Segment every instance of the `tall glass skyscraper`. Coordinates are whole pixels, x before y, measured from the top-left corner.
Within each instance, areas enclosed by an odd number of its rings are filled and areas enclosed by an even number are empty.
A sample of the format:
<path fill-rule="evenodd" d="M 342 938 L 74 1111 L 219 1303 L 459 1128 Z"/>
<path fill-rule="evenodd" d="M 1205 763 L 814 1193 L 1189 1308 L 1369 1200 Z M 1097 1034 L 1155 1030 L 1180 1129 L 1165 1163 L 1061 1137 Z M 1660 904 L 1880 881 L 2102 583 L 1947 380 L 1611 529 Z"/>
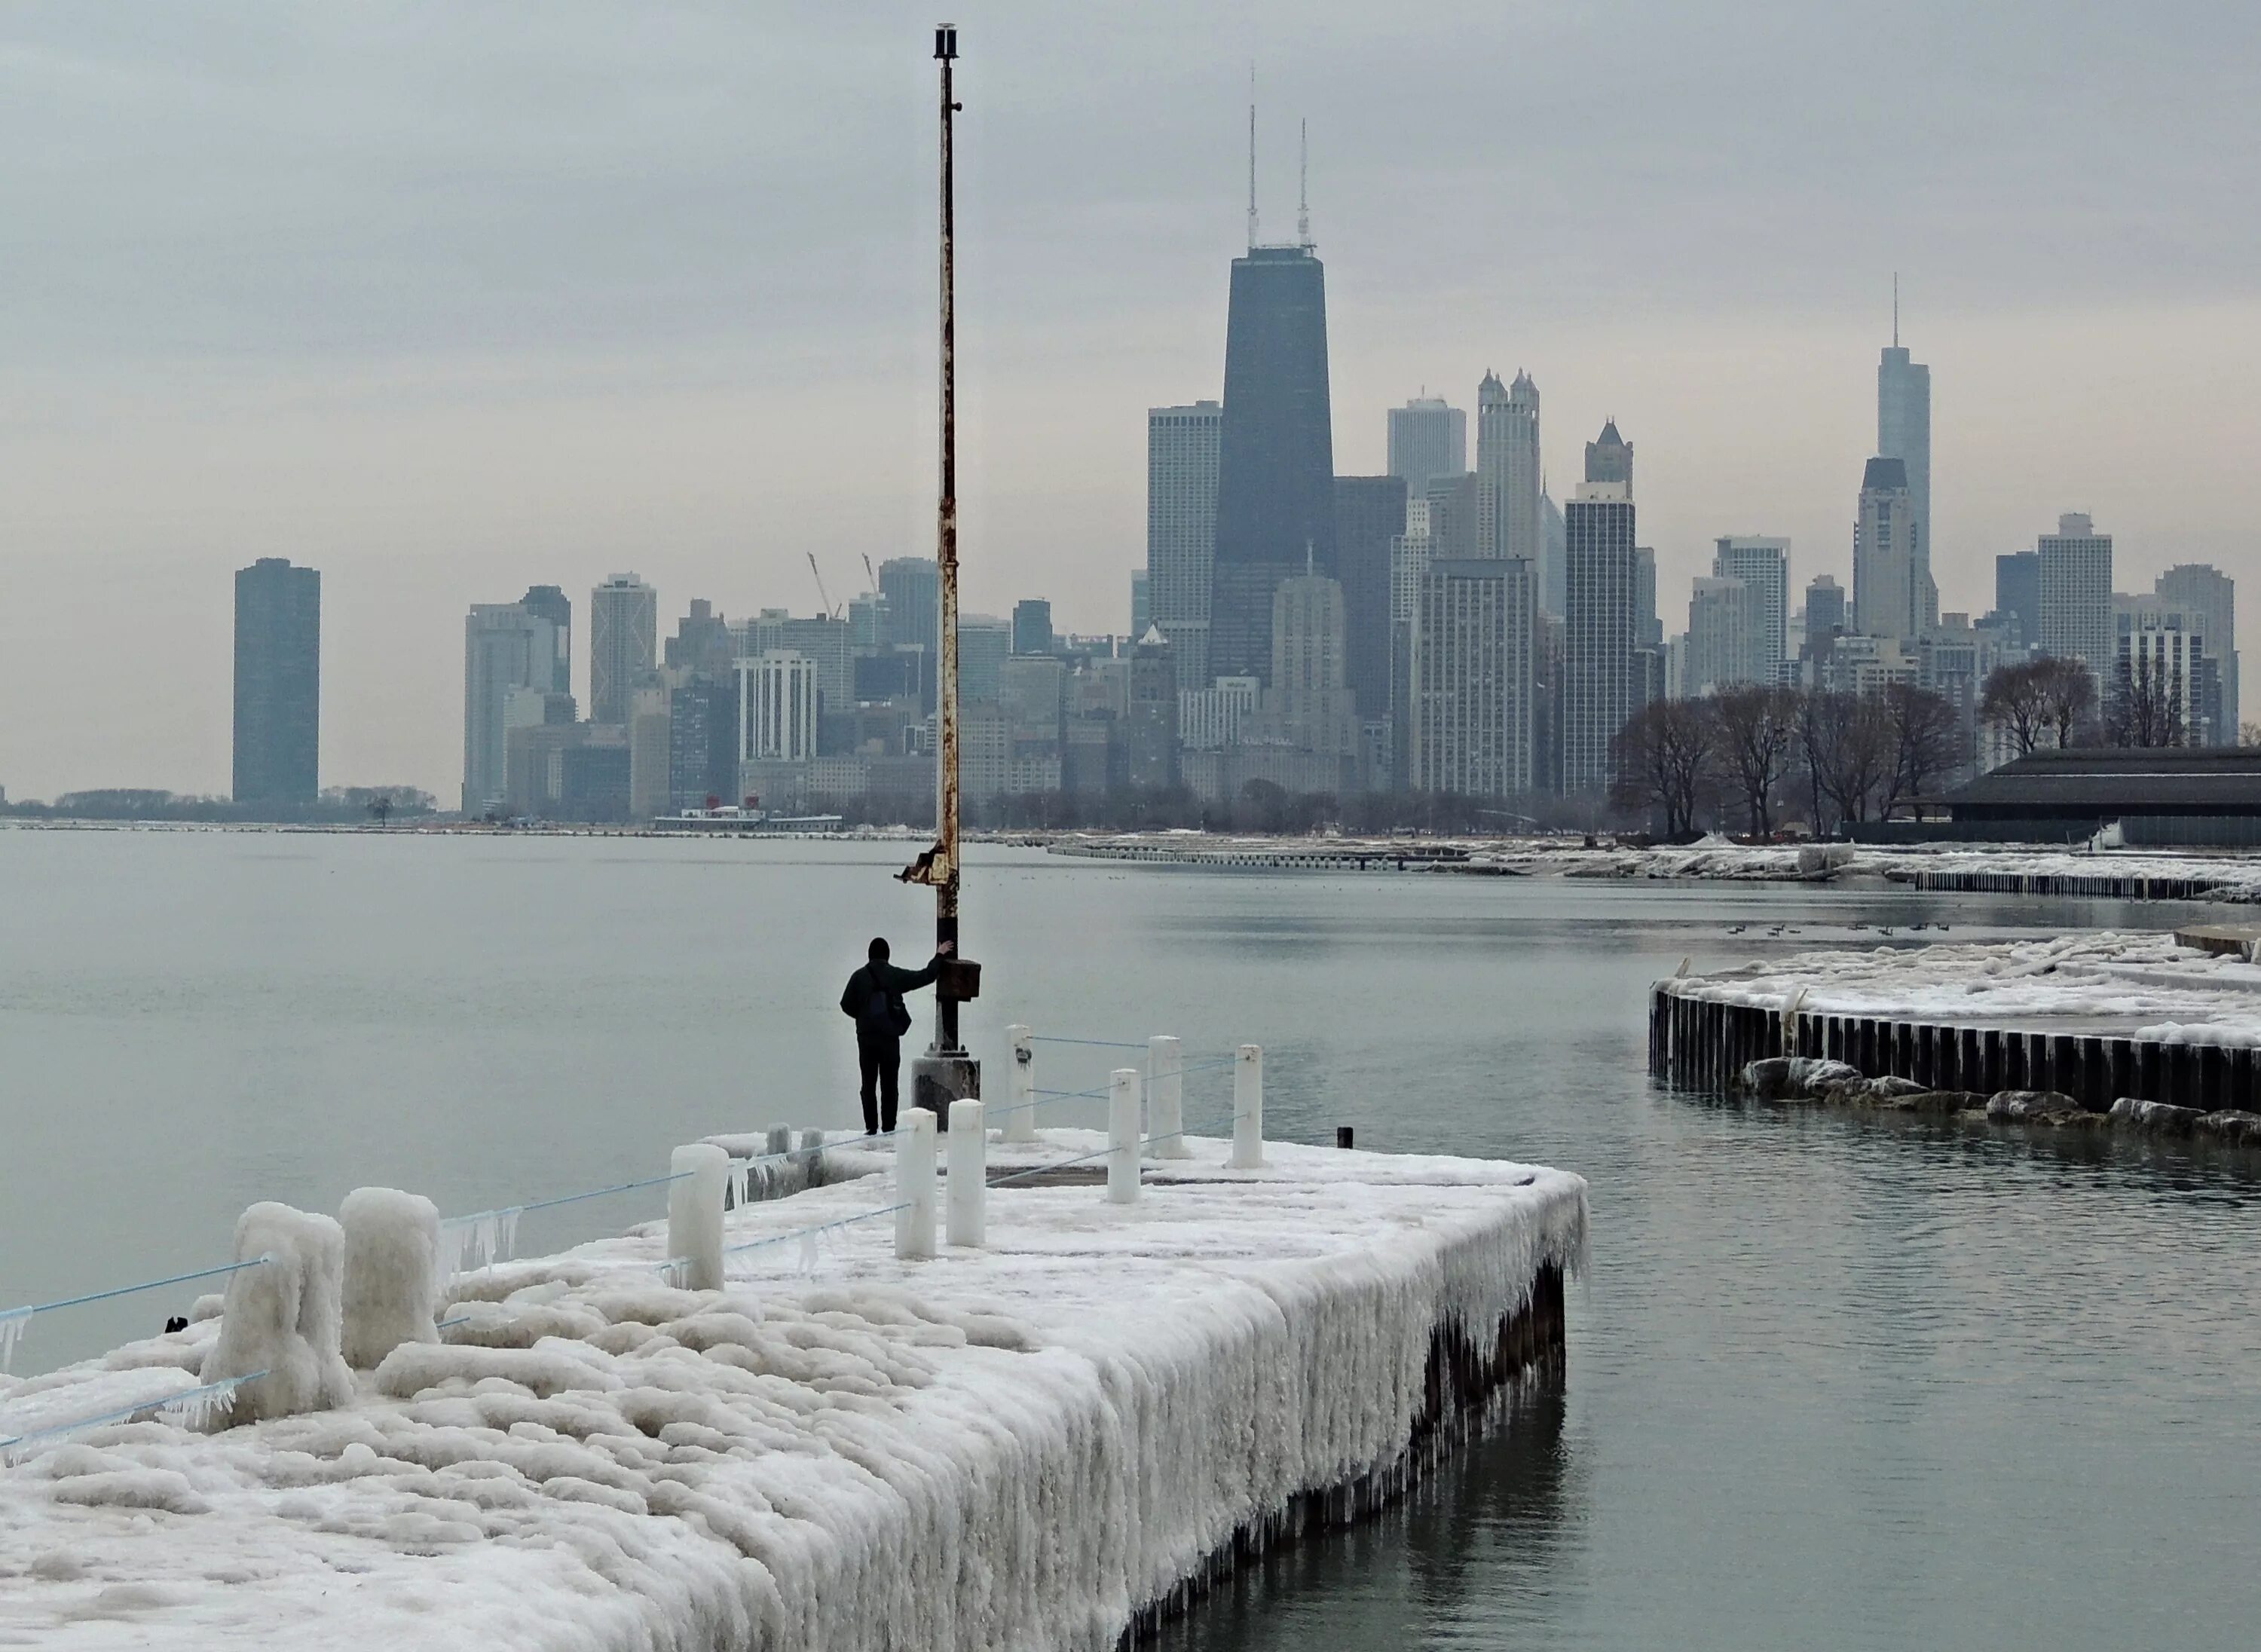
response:
<path fill-rule="evenodd" d="M 1217 401 L 1202 400 L 1185 406 L 1149 408 L 1147 586 L 1150 622 L 1159 627 L 1172 646 L 1179 681 L 1191 690 L 1209 686 L 1208 639 L 1217 518 L 1218 456 L 1222 410 Z"/>
<path fill-rule="evenodd" d="M 1928 569 L 1933 548 L 1929 489 L 1931 446 L 1929 366 L 1913 363 L 1909 351 L 1898 343 L 1896 307 L 1894 341 L 1883 351 L 1877 376 L 1878 456 L 1902 461 L 1906 470 L 1917 557 Z"/>
<path fill-rule="evenodd" d="M 233 796 L 236 802 L 288 803 L 313 802 L 318 794 L 320 577 L 318 571 L 276 558 L 262 558 L 236 573 L 233 698 Z"/>
<path fill-rule="evenodd" d="M 1245 675 L 1270 679 L 1273 593 L 1281 580 L 1311 571 L 1332 577 L 1336 566 L 1331 435 L 1323 265 L 1308 246 L 1254 247 L 1232 263 L 1218 467 L 1217 527 L 1213 558 L 1208 667 L 1212 676 Z"/>

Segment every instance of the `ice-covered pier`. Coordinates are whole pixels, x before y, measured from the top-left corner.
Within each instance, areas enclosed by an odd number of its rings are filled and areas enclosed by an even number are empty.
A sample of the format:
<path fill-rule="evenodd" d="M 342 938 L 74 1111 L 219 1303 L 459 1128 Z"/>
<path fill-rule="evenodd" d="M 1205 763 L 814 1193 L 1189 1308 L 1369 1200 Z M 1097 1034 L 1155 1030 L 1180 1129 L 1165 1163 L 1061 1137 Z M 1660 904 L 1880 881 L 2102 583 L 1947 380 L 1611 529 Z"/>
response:
<path fill-rule="evenodd" d="M 842 1151 L 813 1188 L 733 1208 L 689 1248 L 721 1253 L 719 1285 L 680 1289 L 708 1147 L 670 1189 L 674 1217 L 554 1256 L 456 1273 L 429 1301 L 356 1302 L 351 1247 L 417 1228 L 415 1200 L 346 1213 L 344 1356 L 314 1321 L 339 1308 L 327 1219 L 269 1214 L 222 1313 L 46 1377 L 0 1380 L 0 1439 L 19 1438 L 0 1475 L 0 1644 L 303 1648 L 335 1641 L 432 1648 L 1116 1648 L 1245 1555 L 1306 1523 L 1350 1518 L 1407 1485 L 1466 1429 L 1500 1419 L 1519 1377 L 1561 1358 L 1563 1277 L 1582 1261 L 1587 1205 L 1579 1177 L 1532 1166 L 1261 1143 L 1257 1167 L 1231 1168 L 1247 1144 L 1188 1135 L 1138 1144 L 1124 1186 L 1120 1131 L 986 1132 L 975 1244 L 941 1243 L 918 1261 L 917 1208 L 963 1204 L 927 1167 L 931 1130 L 894 1152 Z M 298 1415 L 166 1402 L 207 1383 L 233 1317 L 258 1312 L 312 1338 Z"/>
<path fill-rule="evenodd" d="M 1943 1095 L 2053 1094 L 2085 1112 L 2106 1117 L 2121 1100 L 2243 1119 L 2261 1106 L 2261 967 L 2240 955 L 2207 951 L 2169 935 L 2106 931 L 2030 942 L 1791 953 L 1732 970 L 1658 981 L 1650 995 L 1650 1070 L 1690 1088 L 1733 1088 L 1749 1063 L 1784 1056 L 1843 1062 L 1870 1078 L 1892 1078 Z"/>

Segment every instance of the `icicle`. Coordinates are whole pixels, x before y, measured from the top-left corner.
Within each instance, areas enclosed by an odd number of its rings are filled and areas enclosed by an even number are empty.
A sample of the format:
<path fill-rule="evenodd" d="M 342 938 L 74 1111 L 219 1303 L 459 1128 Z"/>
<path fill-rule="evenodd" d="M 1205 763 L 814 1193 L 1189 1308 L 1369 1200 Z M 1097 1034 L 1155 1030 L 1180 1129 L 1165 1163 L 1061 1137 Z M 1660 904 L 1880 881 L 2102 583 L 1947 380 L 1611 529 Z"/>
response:
<path fill-rule="evenodd" d="M 35 1311 L 32 1307 L 26 1306 L 0 1311 L 0 1374 L 8 1371 L 16 1347 Z"/>
<path fill-rule="evenodd" d="M 814 1230 L 802 1233 L 800 1246 L 800 1269 L 804 1275 L 815 1273 L 818 1265 L 819 1253 L 817 1234 Z"/>
<path fill-rule="evenodd" d="M 247 1376 L 189 1391 L 162 1404 L 159 1409 L 171 1413 L 180 1426 L 191 1433 L 205 1433 L 216 1416 L 233 1410 L 240 1384 L 253 1379 Z"/>
<path fill-rule="evenodd" d="M 517 1206 L 498 1212 L 496 1248 L 493 1253 L 494 1260 L 509 1260 L 515 1253 L 518 1226 L 522 1210 Z"/>

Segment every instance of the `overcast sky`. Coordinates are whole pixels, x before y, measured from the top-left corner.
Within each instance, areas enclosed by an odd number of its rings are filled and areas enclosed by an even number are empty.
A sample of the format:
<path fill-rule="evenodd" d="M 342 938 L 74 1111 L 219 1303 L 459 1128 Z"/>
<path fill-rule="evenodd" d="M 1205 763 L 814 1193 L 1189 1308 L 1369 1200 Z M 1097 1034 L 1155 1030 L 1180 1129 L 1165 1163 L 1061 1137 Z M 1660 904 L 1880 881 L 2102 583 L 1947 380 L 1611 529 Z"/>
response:
<path fill-rule="evenodd" d="M 1257 61 L 1266 233 L 1292 231 L 1296 119 L 1310 120 L 1312 224 L 1328 272 L 1337 470 L 1381 470 L 1385 408 L 1426 387 L 1467 407 L 1487 366 L 1536 377 L 1558 497 L 1605 414 L 1635 443 L 1641 539 L 1656 546 L 1669 631 L 1720 533 L 1791 535 L 1793 579 L 1849 571 L 1850 531 L 1897 269 L 1906 342 L 1934 371 L 1934 562 L 1945 608 L 1991 607 L 1992 559 L 2079 509 L 2115 535 L 2121 590 L 2183 559 L 2261 576 L 2261 9 L 2249 4 L 960 4 L 963 554 L 971 609 L 1047 595 L 1064 629 L 1121 629 L 1144 545 L 1144 409 L 1220 392 L 1228 262 L 1242 248 L 1247 66 Z M 933 6 L 566 1 L 0 0 L 0 779 L 11 798 L 126 783 L 225 793 L 229 783 L 232 569 L 267 554 L 324 572 L 324 783 L 414 783 L 450 799 L 461 779 L 463 611 L 555 582 L 575 598 L 577 687 L 585 686 L 587 589 L 628 569 L 658 586 L 664 633 L 692 599 L 813 611 L 812 550 L 836 600 L 862 586 L 862 560 L 932 549 Z"/>

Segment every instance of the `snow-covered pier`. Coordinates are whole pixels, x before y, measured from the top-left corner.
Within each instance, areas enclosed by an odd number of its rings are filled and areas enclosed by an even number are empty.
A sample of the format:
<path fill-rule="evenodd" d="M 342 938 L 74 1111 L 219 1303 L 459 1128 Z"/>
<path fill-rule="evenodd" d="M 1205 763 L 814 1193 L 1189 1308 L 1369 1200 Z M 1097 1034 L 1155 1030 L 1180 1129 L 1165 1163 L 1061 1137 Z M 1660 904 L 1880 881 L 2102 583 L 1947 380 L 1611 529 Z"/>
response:
<path fill-rule="evenodd" d="M 2121 1098 L 2210 1113 L 2249 1113 L 2261 1106 L 2261 968 L 2242 957 L 2207 952 L 2166 935 L 2094 932 L 2037 942 L 1798 952 L 1721 973 L 1664 980 L 1651 988 L 1649 1068 L 1657 1076 L 1689 1088 L 1731 1089 L 1749 1063 L 1783 1056 L 1842 1061 L 1868 1077 L 1901 1079 L 1927 1090 L 1987 1098 L 2000 1093 L 2055 1092 L 2085 1112 L 2106 1116 Z"/>
<path fill-rule="evenodd" d="M 275 1314 L 284 1329 L 337 1313 L 335 1224 L 261 1205 L 257 1265 L 231 1278 L 226 1311 L 61 1373 L 0 1382 L 0 1440 L 19 1439 L 0 1476 L 0 1644 L 299 1648 L 337 1641 L 430 1648 L 1116 1648 L 1250 1553 L 1306 1524 L 1352 1518 L 1407 1486 L 1470 1427 L 1512 1425 L 1508 1400 L 1521 1378 L 1561 1359 L 1563 1277 L 1582 1263 L 1587 1204 L 1578 1176 L 1518 1164 L 1262 1144 L 1260 1167 L 1232 1169 L 1233 1142 L 1191 1136 L 1132 1162 L 1130 1197 L 1078 1175 L 1118 1156 L 1106 1132 L 1051 1131 L 1034 1142 L 987 1138 L 981 1243 L 901 1261 L 902 1206 L 887 1154 L 848 1151 L 803 1191 L 734 1207 L 723 1219 L 719 1288 L 678 1289 L 686 1212 L 554 1256 L 457 1273 L 427 1302 L 396 1293 L 355 1331 L 353 1247 L 405 1232 L 407 1277 L 421 1280 L 420 1201 L 376 1196 L 346 1214 L 344 1354 L 315 1327 L 298 1415 L 169 1402 L 204 1384 L 237 1314 Z M 671 1193 L 704 1185 L 706 1148 L 688 1149 Z M 43 1434 L 61 1420 L 120 1419 Z"/>

